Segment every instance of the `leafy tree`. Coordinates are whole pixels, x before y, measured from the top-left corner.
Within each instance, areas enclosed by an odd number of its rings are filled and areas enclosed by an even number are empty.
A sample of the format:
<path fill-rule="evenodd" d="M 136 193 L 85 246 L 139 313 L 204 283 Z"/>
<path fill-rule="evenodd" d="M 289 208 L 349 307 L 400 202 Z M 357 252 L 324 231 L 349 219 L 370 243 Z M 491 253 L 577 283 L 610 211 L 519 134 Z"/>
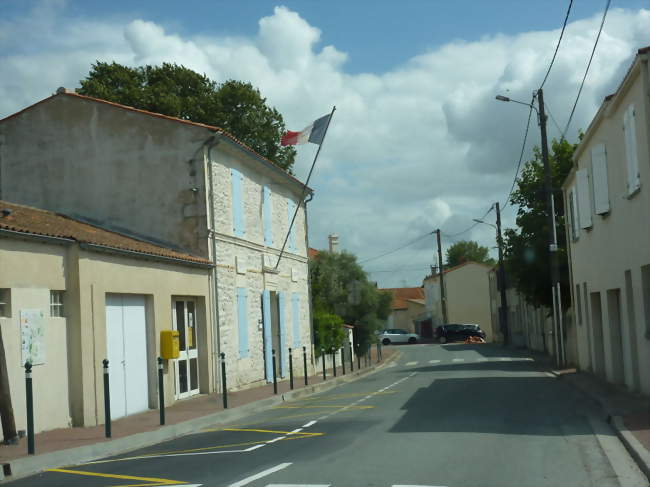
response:
<path fill-rule="evenodd" d="M 544 170 L 540 149 L 535 146 L 532 160 L 526 163 L 517 182 L 517 186 L 512 195 L 512 202 L 519 206 L 516 218 L 517 229 L 508 229 L 504 231 L 505 254 L 507 277 L 531 304 L 552 307 L 552 299 L 550 289 L 550 259 L 548 235 L 549 228 L 548 215 L 544 187 Z M 565 229 L 565 214 L 564 203 L 560 187 L 571 170 L 573 153 L 578 144 L 571 144 L 565 140 L 559 141 L 554 139 L 551 144 L 551 150 L 549 155 L 555 199 L 554 199 L 561 289 L 564 309 L 569 306 L 569 275 Z"/>
<path fill-rule="evenodd" d="M 343 326 L 344 322 L 341 317 L 320 309 L 314 311 L 314 324 L 318 339 L 318 345 L 315 350 L 318 356 L 322 347 L 326 352 L 332 349 L 340 349 L 344 342 L 346 334 Z"/>
<path fill-rule="evenodd" d="M 363 348 L 374 341 L 375 337 L 374 331 L 379 329 L 383 326 L 391 311 L 392 296 L 388 293 L 379 291 L 373 282 L 369 281 L 366 273 L 356 261 L 356 257 L 346 252 L 336 253 L 321 251 L 318 256 L 310 261 L 309 266 L 315 319 L 319 313 L 334 314 L 342 318 L 343 323 L 354 324 L 355 342 Z M 325 338 L 317 335 L 316 340 L 319 348 Z"/>
<path fill-rule="evenodd" d="M 462 240 L 455 243 L 447 249 L 446 256 L 448 266 L 452 267 L 470 261 L 494 265 L 495 260 L 489 257 L 489 250 L 487 247 L 481 246 L 475 241 Z"/>
<path fill-rule="evenodd" d="M 258 90 L 246 82 L 231 80 L 218 84 L 207 77 L 182 66 L 165 62 L 160 66 L 144 66 L 132 68 L 115 63 L 96 62 L 86 78 L 80 82 L 81 86 L 77 93 L 183 119 L 220 127 L 229 132 L 261 155 L 273 161 L 291 174 L 296 152 L 292 146 L 280 146 L 280 139 L 285 130 L 283 117 L 276 109 L 268 106 Z"/>

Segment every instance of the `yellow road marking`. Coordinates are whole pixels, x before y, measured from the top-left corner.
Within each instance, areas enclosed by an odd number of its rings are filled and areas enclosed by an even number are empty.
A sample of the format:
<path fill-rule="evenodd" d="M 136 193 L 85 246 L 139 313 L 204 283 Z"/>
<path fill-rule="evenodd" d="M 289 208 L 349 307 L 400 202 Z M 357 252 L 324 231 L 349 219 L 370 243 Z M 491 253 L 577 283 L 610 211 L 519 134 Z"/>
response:
<path fill-rule="evenodd" d="M 364 406 L 360 406 L 332 405 L 299 405 L 295 406 L 278 406 L 273 409 L 308 409 L 331 408 L 337 408 L 341 409 L 346 408 L 349 410 L 353 410 L 368 409 L 376 407 L 369 405 Z"/>
<path fill-rule="evenodd" d="M 222 430 L 225 431 L 249 432 L 271 433 L 278 434 L 296 435 L 300 435 L 313 436 L 321 435 L 324 433 L 302 432 L 304 431 L 296 432 L 281 431 L 273 430 L 253 429 L 231 428 L 226 428 Z"/>
<path fill-rule="evenodd" d="M 145 484 L 135 484 L 141 486 L 154 486 L 169 485 L 186 484 L 187 482 L 166 479 L 141 477 L 125 475 L 111 474 L 83 471 L 63 469 L 58 469 L 49 469 L 50 472 L 55 472 L 80 475 L 83 476 L 90 476 L 108 478 L 149 482 Z M 132 484 L 131 486 L 120 486 L 123 487 L 136 487 Z"/>
<path fill-rule="evenodd" d="M 393 394 L 397 393 L 399 391 L 392 390 L 390 391 L 381 391 L 365 393 L 351 393 L 320 396 L 316 398 L 299 400 L 292 402 L 298 402 L 317 401 L 322 400 L 341 399 L 353 397 L 382 395 Z"/>

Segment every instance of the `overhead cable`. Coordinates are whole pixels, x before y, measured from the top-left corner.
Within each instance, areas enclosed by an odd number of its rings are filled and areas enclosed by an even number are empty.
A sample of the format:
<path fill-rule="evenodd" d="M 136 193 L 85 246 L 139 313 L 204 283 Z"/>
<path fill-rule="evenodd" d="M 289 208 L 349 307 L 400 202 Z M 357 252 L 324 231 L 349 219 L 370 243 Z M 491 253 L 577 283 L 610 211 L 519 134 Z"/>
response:
<path fill-rule="evenodd" d="M 432 231 L 417 238 L 399 247 L 381 254 L 376 256 L 359 262 L 361 264 L 369 262 L 386 256 L 396 252 L 405 248 L 435 233 Z"/>
<path fill-rule="evenodd" d="M 574 0 L 570 0 L 561 31 L 553 56 L 544 78 L 539 88 L 542 89 L 549 75 L 552 68 L 558 52 L 565 30 L 571 9 L 573 1 Z"/>

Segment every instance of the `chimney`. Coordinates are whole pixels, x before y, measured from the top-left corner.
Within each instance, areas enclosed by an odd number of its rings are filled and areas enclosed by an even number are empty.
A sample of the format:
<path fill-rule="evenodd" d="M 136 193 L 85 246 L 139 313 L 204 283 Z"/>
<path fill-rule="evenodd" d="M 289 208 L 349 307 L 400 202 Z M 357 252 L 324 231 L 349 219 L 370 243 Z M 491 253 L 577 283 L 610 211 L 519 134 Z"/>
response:
<path fill-rule="evenodd" d="M 329 243 L 329 251 L 333 253 L 339 252 L 338 251 L 338 239 L 339 239 L 338 235 L 334 234 L 330 234 L 328 237 Z"/>

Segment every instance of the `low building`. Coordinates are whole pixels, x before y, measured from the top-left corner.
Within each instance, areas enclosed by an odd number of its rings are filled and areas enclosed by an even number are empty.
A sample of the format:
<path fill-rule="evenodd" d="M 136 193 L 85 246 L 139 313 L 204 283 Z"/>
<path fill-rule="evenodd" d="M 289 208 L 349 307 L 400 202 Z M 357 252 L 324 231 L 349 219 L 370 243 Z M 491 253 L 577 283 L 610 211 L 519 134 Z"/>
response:
<path fill-rule="evenodd" d="M 631 390 L 650 394 L 650 107 L 650 46 L 639 50 L 616 92 L 605 98 L 574 154 L 574 166 L 562 186 L 567 217 L 566 233 L 569 250 L 571 297 L 577 325 L 574 330 L 580 368 L 591 371 L 613 383 L 624 384 Z"/>
<path fill-rule="evenodd" d="M 421 315 L 425 308 L 424 299 L 424 291 L 422 287 L 413 287 L 409 288 L 390 288 L 380 289 L 380 291 L 392 293 L 393 299 L 391 306 L 391 313 L 387 320 L 386 329 L 402 329 L 406 330 L 410 333 L 419 333 L 419 329 L 416 325 L 416 319 Z"/>
<path fill-rule="evenodd" d="M 215 391 L 214 356 L 211 314 L 212 297 L 209 278 L 212 266 L 209 260 L 133 238 L 51 212 L 21 205 L 0 201 L 0 328 L 4 344 L 12 401 L 18 430 L 26 427 L 24 363 L 32 362 L 36 432 L 70 426 L 92 426 L 104 422 L 103 359 L 109 359 L 112 417 L 117 418 L 158 407 L 157 378 L 157 359 L 160 355 L 160 331 L 176 329 L 179 333 L 180 356 L 164 362 L 165 402 L 169 404 L 198 392 L 207 393 Z"/>
<path fill-rule="evenodd" d="M 443 280 L 447 307 L 447 323 L 459 323 L 478 324 L 486 334 L 486 341 L 494 340 L 495 335 L 492 325 L 490 302 L 490 294 L 488 273 L 492 266 L 486 264 L 468 261 L 456 266 L 444 270 Z M 425 277 L 423 284 L 426 307 L 431 316 L 433 327 L 444 323 L 440 287 L 440 272 Z"/>

